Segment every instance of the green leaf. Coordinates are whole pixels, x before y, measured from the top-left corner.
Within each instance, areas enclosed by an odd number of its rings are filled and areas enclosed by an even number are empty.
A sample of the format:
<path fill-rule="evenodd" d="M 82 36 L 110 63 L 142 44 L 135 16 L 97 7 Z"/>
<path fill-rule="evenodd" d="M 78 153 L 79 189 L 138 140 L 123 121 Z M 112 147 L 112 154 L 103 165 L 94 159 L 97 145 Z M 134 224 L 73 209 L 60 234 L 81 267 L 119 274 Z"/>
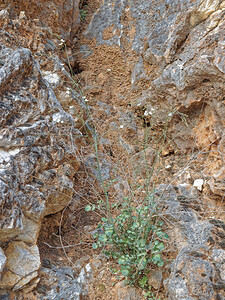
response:
<path fill-rule="evenodd" d="M 143 288 L 144 288 L 148 281 L 148 277 L 147 276 L 143 276 L 141 280 L 139 282 L 140 287 Z"/>
<path fill-rule="evenodd" d="M 98 240 L 104 243 L 107 242 L 107 238 L 106 234 L 101 234 L 98 239 L 100 239 Z"/>
<path fill-rule="evenodd" d="M 121 269 L 121 273 L 125 276 L 128 276 L 129 274 L 129 270 L 127 269 Z"/>
<path fill-rule="evenodd" d="M 112 236 L 113 232 L 113 228 L 111 226 L 107 226 L 106 228 L 105 226 L 105 234 L 108 236 Z"/>
<path fill-rule="evenodd" d="M 152 262 L 155 264 L 159 263 L 161 260 L 161 255 L 158 253 L 154 254 L 152 256 Z"/>
<path fill-rule="evenodd" d="M 138 228 L 140 226 L 139 222 L 134 222 L 133 224 L 133 228 Z"/>
<path fill-rule="evenodd" d="M 139 246 L 141 247 L 145 247 L 146 243 L 147 242 L 143 239 L 140 239 L 139 242 Z"/>
<path fill-rule="evenodd" d="M 85 207 L 85 211 L 87 211 L 87 212 L 92 210 L 92 206 L 90 204 Z"/>
<path fill-rule="evenodd" d="M 158 246 L 160 242 L 157 240 L 156 240 L 154 244 L 155 248 L 156 247 Z"/>
<path fill-rule="evenodd" d="M 98 247 L 99 246 L 95 243 L 93 243 L 92 246 L 93 249 L 97 249 Z"/>
<path fill-rule="evenodd" d="M 101 219 L 101 221 L 106 223 L 107 221 L 108 223 L 108 219 L 104 217 Z"/>
<path fill-rule="evenodd" d="M 161 242 L 157 245 L 157 249 L 160 251 L 162 251 L 165 247 L 163 242 Z"/>
<path fill-rule="evenodd" d="M 162 267 L 164 265 L 164 261 L 161 260 L 161 261 L 156 264 L 160 267 Z"/>
<path fill-rule="evenodd" d="M 96 239 L 98 236 L 99 235 L 98 232 L 96 232 L 93 234 L 93 238 Z"/>
<path fill-rule="evenodd" d="M 125 261 L 126 261 L 124 257 L 120 257 L 117 261 L 119 265 L 120 264 L 121 265 L 125 263 Z"/>
<path fill-rule="evenodd" d="M 165 233 L 163 237 L 166 239 L 170 239 L 169 238 L 168 234 Z"/>

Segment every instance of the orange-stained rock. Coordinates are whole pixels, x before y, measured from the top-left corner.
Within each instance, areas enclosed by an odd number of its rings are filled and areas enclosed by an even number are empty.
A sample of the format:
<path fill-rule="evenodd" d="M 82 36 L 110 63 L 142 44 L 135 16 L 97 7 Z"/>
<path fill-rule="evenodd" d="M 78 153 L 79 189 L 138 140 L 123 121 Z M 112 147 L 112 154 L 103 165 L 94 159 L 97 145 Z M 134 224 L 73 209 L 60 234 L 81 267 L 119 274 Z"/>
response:
<path fill-rule="evenodd" d="M 61 0 L 57 1 L 44 0 L 38 1 L 40 0 L 12 0 L 12 6 L 17 14 L 20 14 L 20 11 L 24 11 L 26 16 L 30 19 L 39 19 L 42 26 L 51 28 L 52 32 L 61 35 L 65 39 L 73 39 L 79 27 L 80 19 L 79 6 L 80 0 L 69 0 L 65 1 Z"/>
<path fill-rule="evenodd" d="M 12 289 L 15 291 L 20 289 L 28 284 L 32 280 L 38 276 L 37 272 L 40 266 L 40 262 L 39 251 L 37 246 L 29 246 L 22 242 L 11 242 L 5 252 L 7 257 L 7 261 L 5 267 L 5 272 L 3 272 L 2 277 L 0 283 L 0 289 Z"/>

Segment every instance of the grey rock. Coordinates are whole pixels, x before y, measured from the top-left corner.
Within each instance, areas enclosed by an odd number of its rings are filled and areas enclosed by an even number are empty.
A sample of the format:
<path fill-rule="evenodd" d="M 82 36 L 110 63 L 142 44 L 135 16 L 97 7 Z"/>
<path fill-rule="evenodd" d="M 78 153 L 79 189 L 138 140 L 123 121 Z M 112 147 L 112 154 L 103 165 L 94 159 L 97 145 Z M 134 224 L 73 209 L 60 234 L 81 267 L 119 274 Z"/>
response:
<path fill-rule="evenodd" d="M 109 180 L 111 177 L 112 170 L 112 166 L 109 161 L 107 161 L 104 157 L 103 159 L 101 153 L 99 158 L 97 159 L 95 155 L 91 155 L 86 159 L 85 164 L 87 168 L 89 168 L 94 175 L 97 180 L 98 180 L 100 184 L 105 181 Z M 100 159 L 101 156 L 102 159 Z"/>
<path fill-rule="evenodd" d="M 31 282 L 32 286 L 32 280 L 38 276 L 37 270 L 38 272 L 40 265 L 40 260 L 39 251 L 37 246 L 28 246 L 22 242 L 11 242 L 7 248 L 5 252 L 7 259 L 5 269 L 6 271 L 2 273 L 0 284 L 0 289 L 8 289 L 12 288 L 14 292 L 15 291 L 19 290 Z"/>
<path fill-rule="evenodd" d="M 186 242 L 186 243 L 196 245 L 204 245 L 208 240 L 211 234 L 212 225 L 208 222 L 199 220 L 195 212 L 191 207 L 197 205 L 199 201 L 195 188 L 187 184 L 183 184 L 176 187 L 163 185 L 159 186 L 156 193 L 159 195 L 159 201 L 164 203 L 167 209 L 166 214 L 169 219 L 178 223 L 183 233 L 183 236 Z"/>
<path fill-rule="evenodd" d="M 50 71 L 48 71 L 43 74 L 44 75 L 44 79 L 50 84 L 53 89 L 59 86 L 60 86 L 61 81 L 60 77 L 57 73 L 53 73 Z"/>
<path fill-rule="evenodd" d="M 139 80 L 147 79 L 148 81 L 148 78 L 146 74 L 145 74 L 143 61 L 142 57 L 138 60 L 140 61 L 136 63 L 132 71 L 131 79 L 131 83 L 132 85 L 136 85 Z"/>
<path fill-rule="evenodd" d="M 91 260 L 91 266 L 93 267 L 94 271 L 100 270 L 103 266 L 105 262 L 106 258 L 105 260 L 105 257 L 98 255 L 100 256 L 95 255 Z"/>
<path fill-rule="evenodd" d="M 179 299 L 184 300 L 194 300 L 194 298 L 189 295 L 189 291 L 188 290 L 187 285 L 183 279 L 181 275 L 177 274 L 170 282 L 169 284 L 167 283 L 166 282 L 166 287 L 168 291 L 169 297 L 169 299 L 174 300 L 172 299 L 177 300 Z"/>
<path fill-rule="evenodd" d="M 143 174 L 146 172 L 146 168 L 151 169 L 153 165 L 156 158 L 156 152 L 151 147 L 147 147 L 146 149 L 139 152 L 135 154 L 131 157 L 130 161 L 137 175 L 141 173 Z"/>
<path fill-rule="evenodd" d="M 219 7 L 219 1 L 214 1 L 213 5 L 200 0 L 193 2 L 189 0 L 177 1 L 151 1 L 139 0 L 134 2 L 122 1 L 122 3 L 117 0 L 105 0 L 103 4 L 95 14 L 85 34 L 87 37 L 94 38 L 100 43 L 112 44 L 117 44 L 122 47 L 121 39 L 134 25 L 135 29 L 135 38 L 131 41 L 132 45 L 132 49 L 140 53 L 142 53 L 144 49 L 144 42 L 147 37 L 148 47 L 153 55 L 155 55 L 158 60 L 166 54 L 167 56 L 171 56 L 176 53 L 177 49 L 185 40 L 192 28 L 205 19 L 215 10 Z M 110 26 L 111 26 L 120 31 L 120 35 L 114 35 L 110 40 L 103 40 L 103 31 Z M 134 21 L 125 25 L 121 22 L 122 16 L 126 15 L 126 14 L 134 20 Z"/>
<path fill-rule="evenodd" d="M 91 22 L 88 27 L 85 33 L 84 33 L 86 37 L 91 38 L 96 38 L 97 42 L 99 43 L 106 44 L 110 45 L 117 44 L 121 47 L 121 34 L 120 36 L 114 35 L 112 39 L 106 40 L 103 39 L 103 33 L 106 28 L 110 26 L 114 26 L 114 29 L 118 29 L 121 31 L 124 27 L 120 21 L 120 19 L 122 15 L 122 11 L 126 8 L 128 0 L 122 1 L 116 0 L 114 1 L 110 0 L 106 0 L 103 4 L 97 11 L 94 15 Z M 114 10 L 113 8 L 114 5 Z"/>
<path fill-rule="evenodd" d="M 91 55 L 92 55 L 93 52 L 88 45 L 82 45 L 80 48 L 80 53 L 84 54 L 83 55 L 83 58 L 87 58 Z"/>
<path fill-rule="evenodd" d="M 6 257 L 1 247 L 0 250 L 0 274 L 3 270 L 6 262 Z"/>
<path fill-rule="evenodd" d="M 55 44 L 52 40 L 48 39 L 47 38 L 47 43 L 45 45 L 45 50 L 48 51 L 53 51 L 57 49 L 56 45 Z"/>
<path fill-rule="evenodd" d="M 221 279 L 225 282 L 225 250 L 221 249 L 213 249 L 212 254 L 211 256 L 214 263 L 219 271 Z"/>
<path fill-rule="evenodd" d="M 79 167 L 79 163 L 75 157 L 76 147 L 76 139 L 82 135 L 75 129 L 72 117 L 64 112 L 48 82 L 44 79 L 37 63 L 33 58 L 31 52 L 27 49 L 22 48 L 13 50 L 0 45 L 0 59 L 3 63 L 0 69 L 0 195 L 1 218 L 0 223 L 0 242 L 5 243 L 15 239 L 19 242 L 25 242 L 35 247 L 41 224 L 42 218 L 46 215 L 58 212 L 71 200 L 73 192 L 73 176 Z M 10 288 L 20 289 L 37 276 L 38 267 L 24 279 L 8 279 L 10 272 L 1 274 L 4 281 L 0 281 L 0 286 Z M 27 267 L 25 259 L 20 267 L 15 259 L 14 266 L 20 268 L 22 273 Z M 4 283 L 7 279 L 8 284 Z"/>
<path fill-rule="evenodd" d="M 38 295 L 38 299 L 52 299 L 56 300 L 65 299 L 71 299 L 78 300 L 83 297 L 88 296 L 88 291 L 87 286 L 92 277 L 92 269 L 90 264 L 86 264 L 81 270 L 77 277 L 75 274 L 73 269 L 68 267 L 64 267 L 58 268 L 52 264 L 50 268 L 40 268 L 40 275 L 41 279 L 37 289 Z"/>
<path fill-rule="evenodd" d="M 172 272 L 168 283 L 169 299 L 188 299 L 209 299 L 216 296 L 216 292 L 214 289 L 214 281 L 218 281 L 217 280 L 213 264 L 208 261 L 204 259 L 204 254 L 208 252 L 202 251 L 202 248 L 196 247 L 187 247 L 182 249 L 176 259 L 172 268 Z"/>
<path fill-rule="evenodd" d="M 0 26 L 3 31 L 7 25 L 9 21 L 9 14 L 7 10 L 6 9 L 2 9 L 1 11 L 0 9 Z"/>
<path fill-rule="evenodd" d="M 137 131 L 137 127 L 134 114 L 131 112 L 128 111 L 124 113 L 120 112 L 119 115 L 119 120 L 120 124 L 124 126 L 124 127 L 128 129 L 132 132 L 135 133 Z"/>
<path fill-rule="evenodd" d="M 131 81 L 134 89 L 137 88 L 138 82 L 143 79 L 149 82 L 149 89 L 142 91 L 143 95 L 147 95 L 145 102 L 151 104 L 155 103 L 160 108 L 163 103 L 174 109 L 190 108 L 203 102 L 207 104 L 207 108 L 211 110 L 212 114 L 216 114 L 216 120 L 212 127 L 213 134 L 218 138 L 222 136 L 224 131 L 223 121 L 225 109 L 222 97 L 224 93 L 224 13 L 224 5 L 220 0 L 210 1 L 193 1 L 187 0 L 177 1 L 152 1 L 138 0 L 133 2 L 113 0 L 105 0 L 93 17 L 85 33 L 86 37 L 96 39 L 98 44 L 117 45 L 127 53 L 134 50 L 137 55 L 137 63 L 133 65 Z M 182 150 L 190 148 L 190 143 L 185 144 L 183 138 L 177 136 L 174 140 L 177 147 Z M 153 66 L 154 74 L 148 78 L 145 73 L 144 62 Z M 104 31 L 109 27 L 113 33 L 109 39 L 104 39 Z M 164 122 L 166 118 L 164 114 L 158 113 L 157 122 Z M 222 193 L 222 184 L 214 189 L 220 194 Z M 220 146 L 223 147 L 221 139 Z"/>
<path fill-rule="evenodd" d="M 171 185 L 161 185 L 156 190 L 156 199 L 158 198 L 159 203 L 164 203 L 166 211 L 167 218 L 171 220 L 175 226 L 177 232 L 180 232 L 176 236 L 176 245 L 179 253 L 171 267 L 171 274 L 168 280 L 164 283 L 169 295 L 169 299 L 212 299 L 220 295 L 224 288 L 224 250 L 220 248 L 220 243 L 215 243 L 215 234 L 217 241 L 219 236 L 224 236 L 225 225 L 222 221 L 218 220 L 203 221 L 199 219 L 198 214 L 195 210 L 195 205 L 199 202 L 197 189 L 190 185 L 183 184 L 175 187 Z M 212 246 L 208 247 L 211 240 Z"/>

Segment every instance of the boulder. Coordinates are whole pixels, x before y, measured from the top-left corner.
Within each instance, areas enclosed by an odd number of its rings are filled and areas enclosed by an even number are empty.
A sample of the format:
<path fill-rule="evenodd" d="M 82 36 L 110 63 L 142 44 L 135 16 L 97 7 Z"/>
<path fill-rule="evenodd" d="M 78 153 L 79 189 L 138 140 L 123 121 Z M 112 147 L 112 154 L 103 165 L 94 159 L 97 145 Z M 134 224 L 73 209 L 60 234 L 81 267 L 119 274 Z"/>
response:
<path fill-rule="evenodd" d="M 40 265 L 40 259 L 38 247 L 35 245 L 29 246 L 23 242 L 15 242 L 10 243 L 5 252 L 7 258 L 7 262 L 5 268 L 5 272 L 3 272 L 0 283 L 0 289 L 11 289 L 15 291 L 19 290 L 24 287 L 31 282 L 32 283 L 31 288 L 35 287 L 39 280 L 33 280 L 37 278 Z"/>

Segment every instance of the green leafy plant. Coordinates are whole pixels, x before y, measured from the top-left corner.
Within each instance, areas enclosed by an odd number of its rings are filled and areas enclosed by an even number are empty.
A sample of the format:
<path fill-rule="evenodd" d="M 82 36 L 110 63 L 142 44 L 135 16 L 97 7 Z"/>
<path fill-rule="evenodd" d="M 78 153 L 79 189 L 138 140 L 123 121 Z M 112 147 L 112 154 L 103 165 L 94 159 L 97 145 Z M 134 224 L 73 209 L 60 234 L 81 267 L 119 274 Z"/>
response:
<path fill-rule="evenodd" d="M 87 14 L 87 10 L 85 9 L 85 5 L 84 8 L 80 9 L 80 16 L 82 21 L 84 21 L 86 18 Z"/>
<path fill-rule="evenodd" d="M 148 281 L 148 277 L 146 275 L 142 275 L 144 276 L 140 279 L 138 283 L 140 288 L 143 290 L 143 295 L 145 299 L 150 300 L 160 300 L 160 298 L 156 297 L 154 292 L 152 291 L 151 290 L 151 286 L 149 286 Z"/>
<path fill-rule="evenodd" d="M 102 248 L 104 252 L 107 256 L 117 261 L 119 273 L 126 277 L 127 281 L 130 285 L 136 285 L 142 288 L 146 293 L 146 299 L 154 299 L 154 294 L 144 282 L 146 277 L 147 270 L 153 265 L 161 268 L 164 264 L 162 254 L 169 237 L 163 230 L 164 224 L 158 216 L 161 209 L 154 196 L 154 189 L 153 172 L 159 158 L 166 139 L 166 128 L 161 136 L 156 142 L 161 145 L 157 151 L 153 165 L 149 168 L 145 151 L 149 142 L 149 134 L 146 132 L 143 148 L 144 148 L 144 156 L 143 158 L 145 171 L 145 176 L 143 185 L 136 183 L 134 185 L 130 184 L 130 190 L 132 191 L 128 197 L 124 197 L 122 203 L 115 203 L 111 204 L 108 197 L 108 192 L 110 184 L 102 180 L 101 176 L 97 134 L 93 126 L 93 136 L 95 153 L 100 177 L 105 196 L 105 217 L 103 217 L 94 236 L 95 241 L 92 246 L 95 249 Z M 135 201 L 135 192 L 144 191 L 145 196 L 138 202 Z M 86 207 L 86 211 L 92 211 L 92 207 L 90 204 Z"/>
<path fill-rule="evenodd" d="M 163 223 L 155 216 L 156 208 L 153 197 L 150 195 L 148 204 L 140 207 L 135 207 L 127 200 L 124 201 L 117 216 L 110 219 L 102 218 L 102 222 L 98 227 L 102 229 L 100 233 L 95 234 L 96 241 L 93 245 L 94 249 L 101 247 L 105 248 L 104 252 L 110 257 L 116 259 L 121 273 L 126 277 L 131 284 L 137 283 L 149 264 L 154 264 L 161 268 L 164 264 L 161 254 L 164 248 L 164 242 L 168 239 L 168 235 L 162 231 Z"/>

